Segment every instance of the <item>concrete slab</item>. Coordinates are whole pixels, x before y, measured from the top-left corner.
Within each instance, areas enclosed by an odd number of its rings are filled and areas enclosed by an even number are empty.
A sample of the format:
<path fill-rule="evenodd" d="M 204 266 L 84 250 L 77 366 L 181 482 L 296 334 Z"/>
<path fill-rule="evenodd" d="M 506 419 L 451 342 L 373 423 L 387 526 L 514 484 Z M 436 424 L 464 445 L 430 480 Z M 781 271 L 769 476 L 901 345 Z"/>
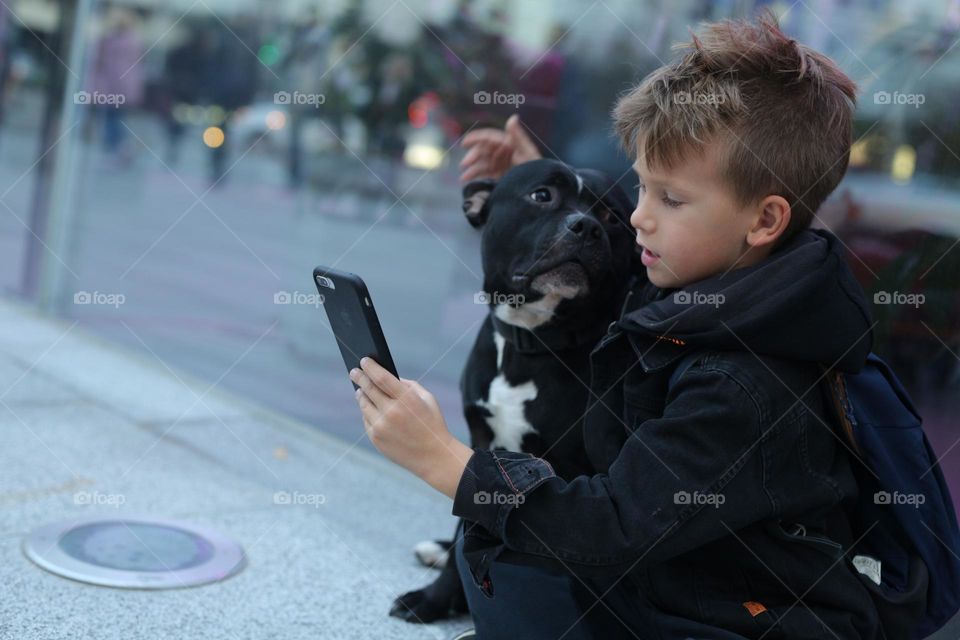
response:
<path fill-rule="evenodd" d="M 211 386 L 139 356 L 129 354 L 67 325 L 46 319 L 21 306 L 0 301 L 0 394 L 9 389 L 0 406 L 0 445 L 5 461 L 0 467 L 0 579 L 6 590 L 0 602 L 0 638 L 202 637 L 207 638 L 446 638 L 470 624 L 469 618 L 435 625 L 412 625 L 386 616 L 392 599 L 398 594 L 431 581 L 433 572 L 416 564 L 410 548 L 419 540 L 451 534 L 454 524 L 448 500 L 391 463 L 356 445 L 363 436 L 358 417 L 357 441 L 347 442 L 212 388 L 202 411 L 189 406 Z M 133 514 L 182 519 L 213 528 L 242 542 L 250 562 L 241 573 L 219 584 L 167 591 L 135 591 L 92 586 L 55 576 L 32 564 L 22 553 L 22 541 L 33 528 L 56 521 L 100 514 L 111 517 Z"/>

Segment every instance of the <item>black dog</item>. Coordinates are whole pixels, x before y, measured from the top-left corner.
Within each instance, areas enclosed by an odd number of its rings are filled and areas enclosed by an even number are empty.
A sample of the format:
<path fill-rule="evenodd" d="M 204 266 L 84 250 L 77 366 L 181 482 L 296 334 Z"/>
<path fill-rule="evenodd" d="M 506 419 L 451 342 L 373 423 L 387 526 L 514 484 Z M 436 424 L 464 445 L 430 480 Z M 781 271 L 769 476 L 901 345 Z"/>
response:
<path fill-rule="evenodd" d="M 489 305 L 489 313 L 480 330 L 459 382 L 472 447 L 523 451 L 547 459 L 562 478 L 591 473 L 582 438 L 582 418 L 588 397 L 589 353 L 617 315 L 631 272 L 640 268 L 634 233 L 628 222 L 633 206 L 623 191 L 601 172 L 574 169 L 555 160 L 538 160 L 515 166 L 498 182 L 483 179 L 464 186 L 464 212 L 472 226 L 482 228 L 481 254 L 484 273 L 484 293 L 477 295 Z M 428 622 L 468 611 L 449 541 L 432 541 L 419 544 L 414 552 L 425 565 L 441 567 L 441 574 L 433 584 L 396 598 L 390 614 L 412 622 Z"/>

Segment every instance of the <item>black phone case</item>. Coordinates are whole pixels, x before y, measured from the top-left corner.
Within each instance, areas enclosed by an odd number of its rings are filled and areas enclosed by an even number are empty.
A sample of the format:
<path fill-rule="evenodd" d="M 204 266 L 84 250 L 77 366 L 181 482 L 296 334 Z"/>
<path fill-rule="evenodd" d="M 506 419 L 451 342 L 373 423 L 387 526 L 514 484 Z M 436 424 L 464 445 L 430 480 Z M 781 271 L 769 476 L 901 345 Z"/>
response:
<path fill-rule="evenodd" d="M 318 265 L 313 271 L 314 281 L 318 291 L 323 297 L 323 306 L 326 311 L 330 327 L 335 337 L 348 372 L 353 368 L 360 368 L 360 359 L 368 356 L 399 378 L 390 353 L 377 315 L 365 283 L 356 274 Z M 332 288 L 322 283 L 318 276 L 326 277 L 333 284 Z M 351 382 L 356 390 L 357 385 Z"/>

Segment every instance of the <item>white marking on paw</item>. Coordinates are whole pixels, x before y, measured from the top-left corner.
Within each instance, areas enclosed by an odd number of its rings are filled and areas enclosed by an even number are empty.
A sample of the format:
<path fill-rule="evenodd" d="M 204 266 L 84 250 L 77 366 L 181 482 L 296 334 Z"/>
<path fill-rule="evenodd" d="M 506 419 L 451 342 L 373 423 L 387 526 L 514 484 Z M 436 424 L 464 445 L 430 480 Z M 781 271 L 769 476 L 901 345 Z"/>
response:
<path fill-rule="evenodd" d="M 414 552 L 419 561 L 426 566 L 431 567 L 441 568 L 445 566 L 449 555 L 448 551 L 432 540 L 426 540 L 415 545 Z"/>

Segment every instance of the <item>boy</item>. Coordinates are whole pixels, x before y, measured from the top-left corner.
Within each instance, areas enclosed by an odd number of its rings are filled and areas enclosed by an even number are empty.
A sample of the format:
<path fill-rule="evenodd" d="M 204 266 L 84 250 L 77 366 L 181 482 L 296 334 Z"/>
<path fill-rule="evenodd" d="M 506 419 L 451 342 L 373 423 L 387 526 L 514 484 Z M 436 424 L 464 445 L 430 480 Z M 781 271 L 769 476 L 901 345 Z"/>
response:
<path fill-rule="evenodd" d="M 585 445 L 596 473 L 564 482 L 544 460 L 526 454 L 471 449 L 450 435 L 431 394 L 413 381 L 397 379 L 368 359 L 352 373 L 368 435 L 380 451 L 453 499 L 453 514 L 472 524 L 456 547 L 478 637 L 556 637 L 550 625 L 570 612 L 531 610 L 538 583 L 566 571 L 578 608 L 564 637 L 715 638 L 883 638 L 864 579 L 842 554 L 854 541 L 839 502 L 857 494 L 847 448 L 832 430 L 819 386 L 824 367 L 858 372 L 871 348 L 872 326 L 865 297 L 845 263 L 838 240 L 828 232 L 808 229 L 816 211 L 846 172 L 856 87 L 828 58 L 786 37 L 769 13 L 756 21 L 711 24 L 678 60 L 655 71 L 619 101 L 614 110 L 615 128 L 635 159 L 642 192 L 631 218 L 645 266 L 620 316 L 591 354 L 590 400 L 584 424 Z M 507 564 L 524 566 L 529 581 L 518 588 L 511 577 Z M 508 500 L 475 500 L 482 492 Z"/>

